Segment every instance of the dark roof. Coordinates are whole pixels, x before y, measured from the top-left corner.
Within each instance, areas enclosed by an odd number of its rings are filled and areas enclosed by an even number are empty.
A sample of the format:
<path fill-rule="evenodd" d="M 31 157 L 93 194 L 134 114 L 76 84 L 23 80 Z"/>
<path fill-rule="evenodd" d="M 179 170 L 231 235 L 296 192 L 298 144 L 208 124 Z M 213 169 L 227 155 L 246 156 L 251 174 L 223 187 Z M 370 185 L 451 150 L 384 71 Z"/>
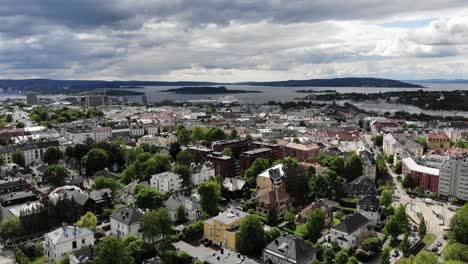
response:
<path fill-rule="evenodd" d="M 102 176 L 114 178 L 119 178 L 119 175 L 115 173 L 111 172 L 107 170 L 100 170 L 93 174 L 93 177 Z"/>
<path fill-rule="evenodd" d="M 59 142 L 57 141 L 43 141 L 45 142 L 28 143 L 17 145 L 12 145 L 1 147 L 0 148 L 0 154 L 9 153 L 18 150 L 22 151 L 34 149 L 42 149 L 46 148 L 50 146 L 60 146 Z"/>
<path fill-rule="evenodd" d="M 359 157 L 363 160 L 369 163 L 374 164 L 375 164 L 374 154 L 368 150 L 366 149 L 359 153 Z"/>
<path fill-rule="evenodd" d="M 376 196 L 377 194 L 377 189 L 374 182 L 370 179 L 364 176 L 361 176 L 344 186 L 344 193 L 348 195 L 370 196 Z"/>
<path fill-rule="evenodd" d="M 287 234 L 283 234 L 266 246 L 265 251 L 271 251 L 282 256 L 286 258 L 291 259 L 296 261 L 296 263 L 300 263 L 304 259 L 308 259 L 314 256 L 318 251 L 308 244 L 301 238 L 297 237 Z"/>
<path fill-rule="evenodd" d="M 129 207 L 122 207 L 109 217 L 127 225 L 131 225 L 140 221 L 140 220 L 143 215 L 140 211 L 135 208 Z"/>
<path fill-rule="evenodd" d="M 349 234 L 353 233 L 356 230 L 369 222 L 369 220 L 361 214 L 359 213 L 355 213 L 355 214 L 351 216 L 344 219 L 341 223 L 334 227 L 332 229 Z"/>
<path fill-rule="evenodd" d="M 81 185 L 84 181 L 83 177 L 82 176 L 79 176 L 75 177 L 69 177 L 65 178 L 65 185 Z"/>
<path fill-rule="evenodd" d="M 380 203 L 379 199 L 375 196 L 366 196 L 360 200 L 358 204 L 360 208 L 364 209 L 363 210 L 376 212 L 379 209 Z"/>
<path fill-rule="evenodd" d="M 0 201 L 11 201 L 24 198 L 31 197 L 35 197 L 37 198 L 36 194 L 32 193 L 34 192 L 25 191 L 21 191 L 19 192 L 14 192 L 9 194 L 1 195 L 0 197 Z"/>
<path fill-rule="evenodd" d="M 77 262 L 73 262 L 76 263 L 82 264 L 87 263 L 91 263 L 93 259 L 94 253 L 93 247 L 89 246 L 91 247 L 83 247 L 80 249 L 74 252 L 70 257 L 74 257 Z"/>
<path fill-rule="evenodd" d="M 8 181 L 1 181 L 0 184 L 0 190 L 3 189 L 7 189 L 14 188 L 27 185 L 29 184 L 26 180 L 22 179 L 18 179 L 20 180 Z"/>

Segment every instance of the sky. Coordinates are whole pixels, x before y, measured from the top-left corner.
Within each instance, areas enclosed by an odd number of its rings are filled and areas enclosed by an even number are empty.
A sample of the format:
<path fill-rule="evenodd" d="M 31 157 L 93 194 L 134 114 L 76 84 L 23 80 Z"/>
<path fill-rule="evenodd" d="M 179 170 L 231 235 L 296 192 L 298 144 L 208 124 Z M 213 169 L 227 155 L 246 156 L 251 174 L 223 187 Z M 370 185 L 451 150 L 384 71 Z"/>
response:
<path fill-rule="evenodd" d="M 261 81 L 345 77 L 374 77 L 406 80 L 443 78 L 448 79 L 468 79 L 468 2 L 464 0 L 427 0 L 421 1 L 391 0 L 185 0 L 149 1 L 137 0 L 40 0 L 2 0 L 0 7 L 0 78 L 22 79 L 27 78 L 124 80 L 154 80 L 177 81 L 183 80 L 224 82 Z"/>

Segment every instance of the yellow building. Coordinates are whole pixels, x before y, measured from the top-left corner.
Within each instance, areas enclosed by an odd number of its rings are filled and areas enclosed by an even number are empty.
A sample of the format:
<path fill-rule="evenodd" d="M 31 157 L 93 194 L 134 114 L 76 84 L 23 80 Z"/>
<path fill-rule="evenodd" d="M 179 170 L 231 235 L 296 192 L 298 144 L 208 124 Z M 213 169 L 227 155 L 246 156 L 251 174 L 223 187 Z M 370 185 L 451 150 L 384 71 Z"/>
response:
<path fill-rule="evenodd" d="M 216 245 L 227 248 L 231 250 L 236 250 L 237 244 L 236 237 L 236 233 L 239 226 L 243 221 L 248 214 L 244 212 L 236 210 L 229 210 L 209 219 L 204 222 L 204 237 L 211 242 Z"/>

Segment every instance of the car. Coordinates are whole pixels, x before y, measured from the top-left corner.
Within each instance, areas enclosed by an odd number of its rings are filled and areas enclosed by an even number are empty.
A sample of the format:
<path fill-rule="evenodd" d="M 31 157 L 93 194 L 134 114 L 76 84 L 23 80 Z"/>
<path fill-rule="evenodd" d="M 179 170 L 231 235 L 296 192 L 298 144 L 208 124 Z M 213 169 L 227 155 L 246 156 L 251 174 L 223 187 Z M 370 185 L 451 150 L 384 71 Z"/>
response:
<path fill-rule="evenodd" d="M 411 194 L 408 196 L 413 199 L 415 198 L 415 195 Z"/>
<path fill-rule="evenodd" d="M 392 257 L 398 257 L 399 255 L 399 251 L 398 250 L 394 250 L 392 254 Z"/>
<path fill-rule="evenodd" d="M 448 238 L 447 234 L 444 234 L 443 237 L 444 240 L 447 240 Z"/>
<path fill-rule="evenodd" d="M 439 248 L 438 250 L 438 247 L 434 247 L 430 250 L 435 253 L 438 252 Z"/>
<path fill-rule="evenodd" d="M 442 246 L 442 242 L 440 241 L 439 240 L 436 244 L 437 247 L 441 247 Z"/>

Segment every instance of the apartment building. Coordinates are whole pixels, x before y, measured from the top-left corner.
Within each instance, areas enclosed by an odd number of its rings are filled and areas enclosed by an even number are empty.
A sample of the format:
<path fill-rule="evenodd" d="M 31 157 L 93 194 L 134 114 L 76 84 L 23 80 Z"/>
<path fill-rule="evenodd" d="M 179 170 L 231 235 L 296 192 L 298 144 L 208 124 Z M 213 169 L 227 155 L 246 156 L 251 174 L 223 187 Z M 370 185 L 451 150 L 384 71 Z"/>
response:
<path fill-rule="evenodd" d="M 66 137 L 67 137 L 76 144 L 81 144 L 85 143 L 88 138 L 94 141 L 95 142 L 100 142 L 105 141 L 111 138 L 112 136 L 112 128 L 110 127 L 93 127 L 91 128 L 69 128 L 65 133 Z"/>
<path fill-rule="evenodd" d="M 182 185 L 183 181 L 181 175 L 168 171 L 169 172 L 165 172 L 153 175 L 152 176 L 150 180 L 150 186 L 155 188 L 164 193 L 168 193 L 178 191 L 182 189 Z"/>
<path fill-rule="evenodd" d="M 8 164 L 13 162 L 12 155 L 13 152 L 18 151 L 22 152 L 25 158 L 25 164 L 28 165 L 32 163 L 37 160 L 42 159 L 43 155 L 47 149 L 47 148 L 52 146 L 55 147 L 60 147 L 59 141 L 43 141 L 45 142 L 28 143 L 17 145 L 12 145 L 0 147 L 0 156 L 3 160 L 3 162 Z"/>
<path fill-rule="evenodd" d="M 460 160 L 448 159 L 442 163 L 439 172 L 439 194 L 446 198 L 456 197 L 456 198 L 464 201 L 468 201 L 468 159 Z"/>
<path fill-rule="evenodd" d="M 231 250 L 237 250 L 237 242 L 236 233 L 238 228 L 248 214 L 242 211 L 236 210 L 228 210 L 212 218 L 205 220 L 204 225 L 204 238 L 209 241 L 218 246 L 227 248 Z"/>

